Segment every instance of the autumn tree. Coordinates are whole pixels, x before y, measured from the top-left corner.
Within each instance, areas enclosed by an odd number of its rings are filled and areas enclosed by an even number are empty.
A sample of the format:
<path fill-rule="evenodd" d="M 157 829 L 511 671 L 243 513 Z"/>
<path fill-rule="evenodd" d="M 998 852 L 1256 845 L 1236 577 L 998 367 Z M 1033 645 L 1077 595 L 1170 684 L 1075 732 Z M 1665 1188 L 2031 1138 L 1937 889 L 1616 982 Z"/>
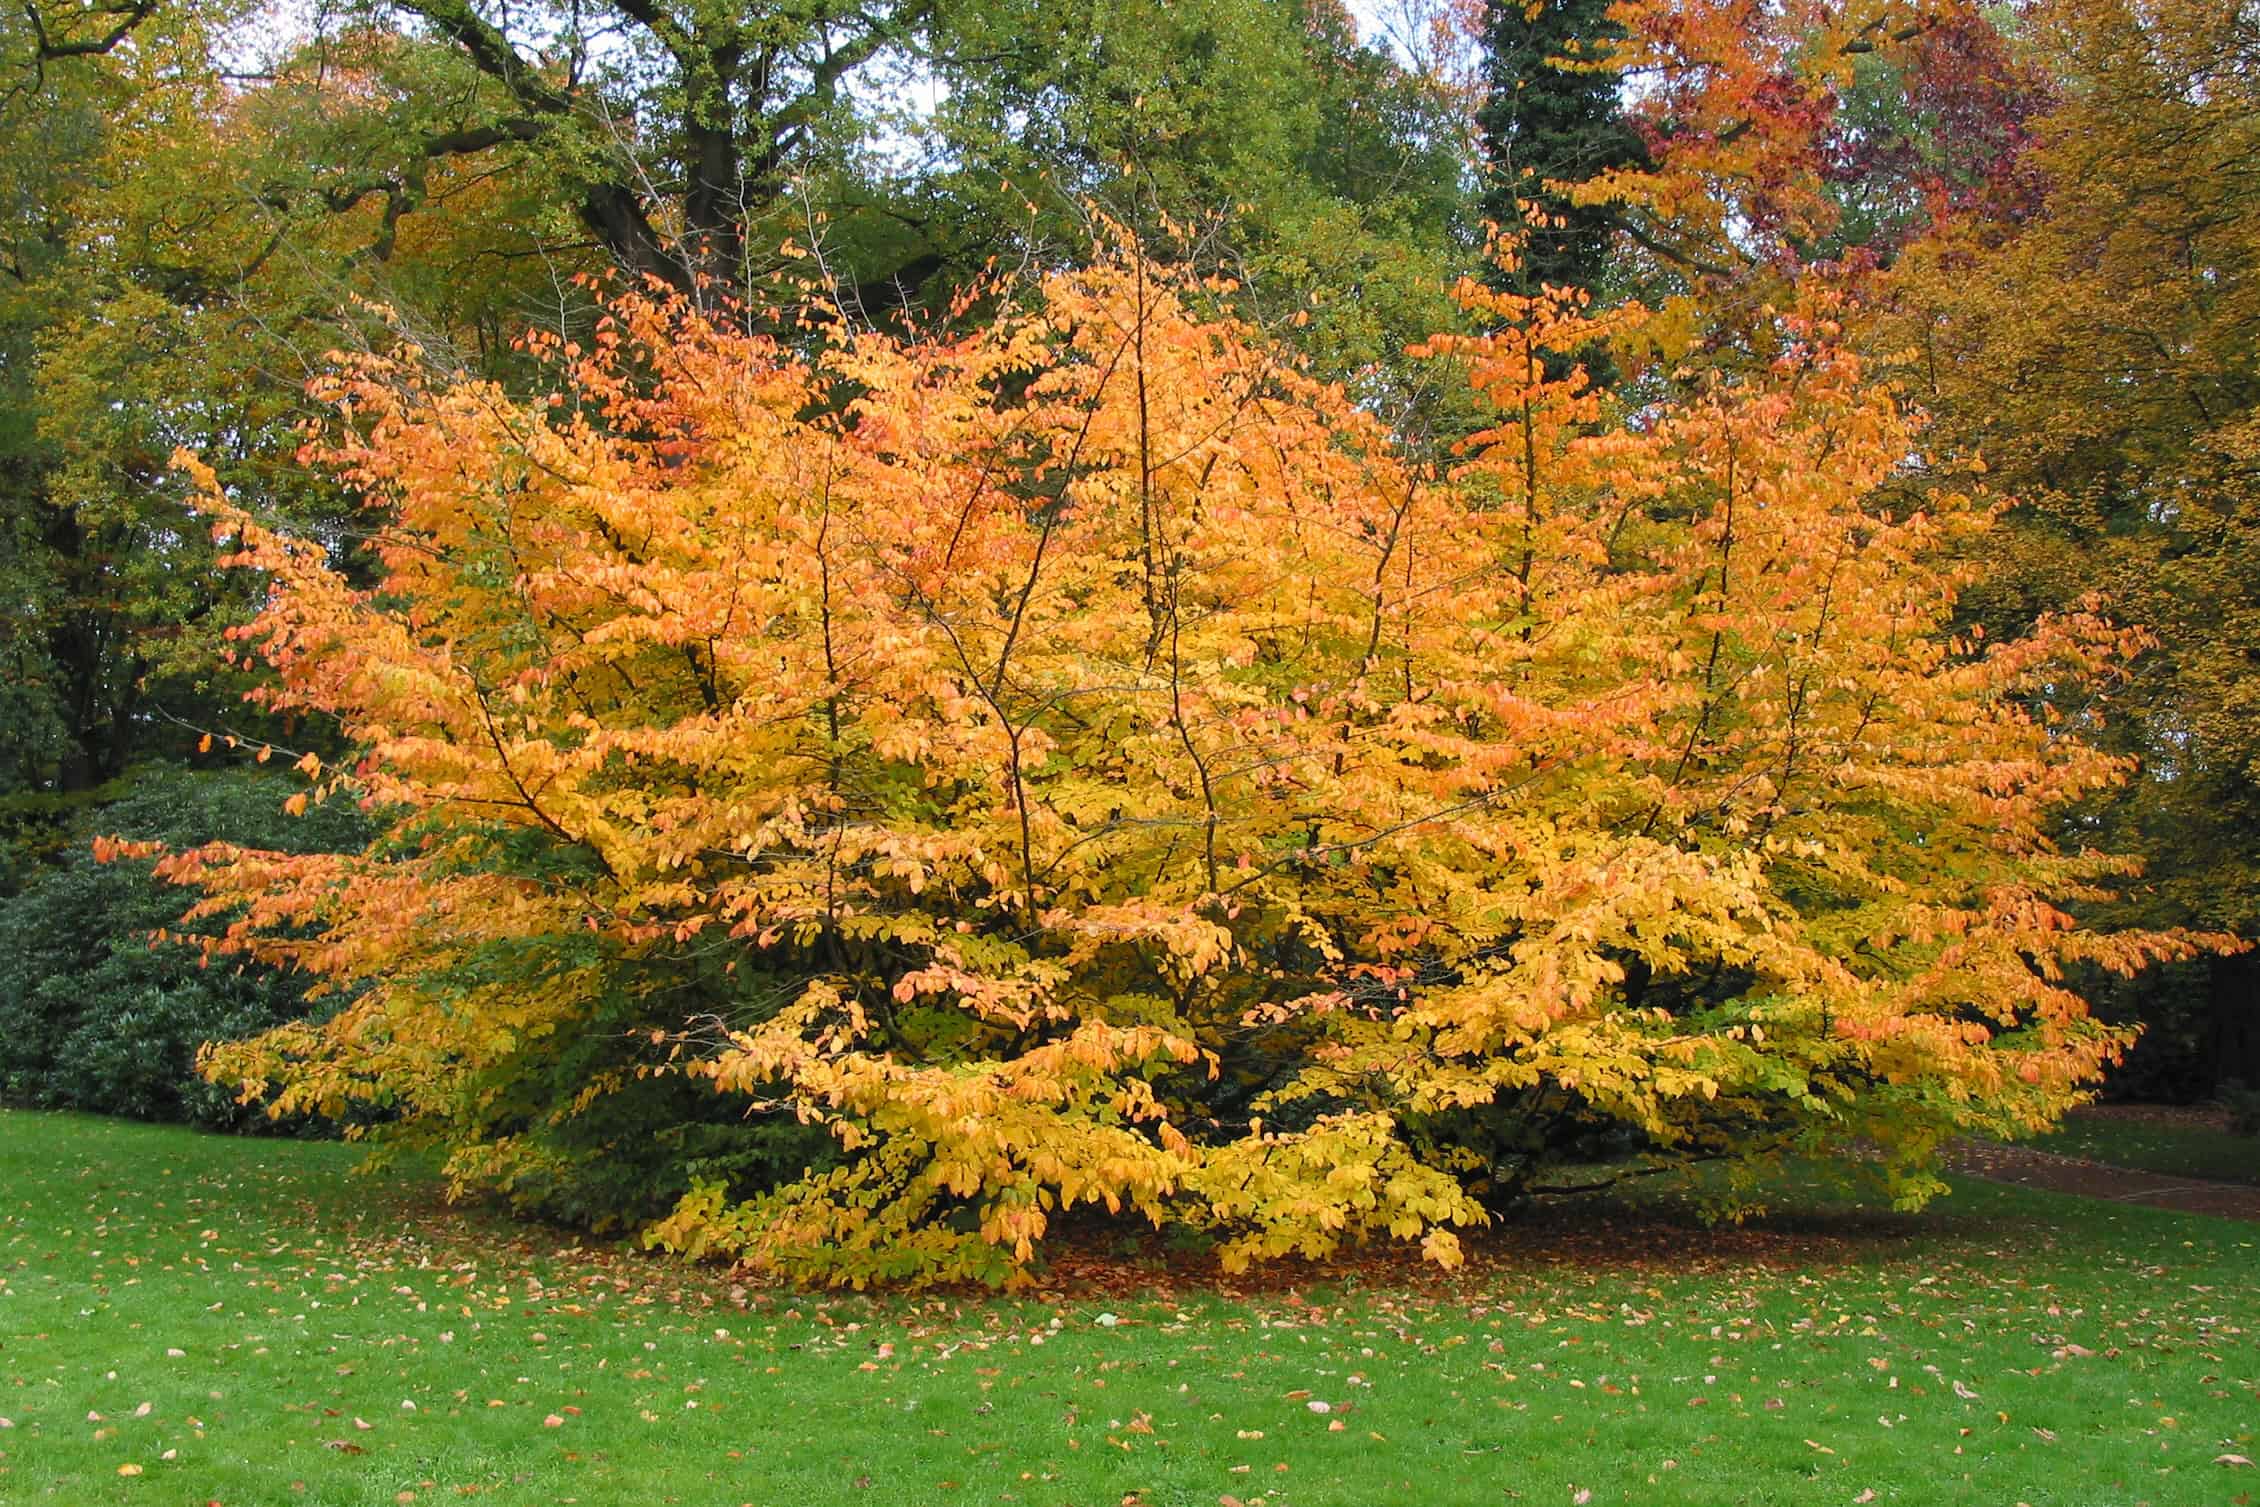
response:
<path fill-rule="evenodd" d="M 1850 77 L 1836 101 L 1821 142 L 1819 175 L 1834 212 L 1796 247 L 1804 261 L 1863 258 L 1888 265 L 1910 242 L 1951 222 L 1961 227 L 2013 227 L 2037 212 L 2044 182 L 2034 159 L 2032 122 L 2049 104 L 2058 83 L 2034 57 L 2003 33 L 1992 12 L 1968 9 L 1942 12 L 1899 46 L 1856 53 Z"/>
<path fill-rule="evenodd" d="M 1947 1136 L 2045 1126 L 2124 1046 L 2061 981 L 2074 962 L 2128 971 L 2195 941 L 2082 928 L 2063 909 L 2131 867 L 2051 840 L 2051 813 L 2120 779 L 2124 766 L 2031 713 L 2026 687 L 2114 674 L 2130 644 L 2092 618 L 2052 618 L 2013 643 L 1949 631 L 1968 574 L 1941 547 L 1992 527 L 1991 509 L 1959 496 L 1899 501 L 1910 422 L 1838 344 L 1826 300 L 1786 313 L 1780 359 L 1627 424 L 1547 357 L 1605 336 L 1570 298 L 1464 291 L 1497 333 L 1439 341 L 1498 414 L 1459 473 L 1441 474 L 1192 285 L 1125 251 L 1090 272 L 1056 275 L 966 336 L 834 336 L 815 358 L 664 297 L 622 298 L 588 348 L 552 345 L 558 390 L 528 403 L 478 381 L 430 381 L 413 353 L 348 363 L 328 393 L 350 418 L 326 457 L 370 501 L 385 578 L 359 590 L 314 549 L 208 492 L 217 526 L 271 591 L 247 639 L 274 669 L 271 708 L 338 717 L 358 756 L 310 771 L 310 800 L 358 798 L 398 816 L 366 853 L 304 857 L 215 845 L 171 855 L 164 871 L 241 914 L 217 945 L 294 963 L 354 992 L 334 1017 L 213 1050 L 207 1070 L 282 1111 L 385 1105 L 384 1134 L 442 1148 L 452 1178 L 576 1212 L 647 1220 L 649 1238 L 824 1282 L 1021 1277 L 1060 1217 L 1086 1208 L 1212 1236 L 1228 1265 L 1402 1237 L 1444 1262 L 1497 1205 L 1566 1186 L 1560 1163 L 1600 1131 L 1637 1148 L 1625 1170 L 1881 1147 L 1875 1171 L 1916 1202 Z"/>
<path fill-rule="evenodd" d="M 1824 169 L 1832 126 L 1863 65 L 1901 58 L 1944 18 L 1966 11 L 1965 0 L 1862 0 L 1848 5 L 1799 0 L 1777 5 L 1750 0 L 1637 0 L 1616 10 L 1625 35 L 1610 55 L 1617 68 L 1637 81 L 1631 112 L 1645 149 L 1640 158 L 1601 176 L 1586 193 L 1621 206 L 1619 225 L 1664 275 L 1731 280 L 1749 265 L 1776 262 L 1797 244 L 1833 230 L 1840 206 L 1827 190 Z"/>
<path fill-rule="evenodd" d="M 1820 269 L 1850 287 L 1944 216 L 2012 218 L 2030 207 L 2034 188 L 2025 123 L 2046 97 L 2047 82 L 2006 43 L 1992 13 L 1966 0 L 1859 0 L 1852 4 L 1726 0 L 1629 0 L 1606 13 L 1619 36 L 1603 53 L 1606 66 L 1625 81 L 1623 106 L 1639 149 L 1566 187 L 1562 196 L 1579 213 L 1613 227 L 1620 280 L 1659 311 L 1649 339 L 1668 367 L 1700 348 L 1720 359 L 1770 359 L 1775 349 L 1770 309 L 1794 300 L 1796 283 Z"/>

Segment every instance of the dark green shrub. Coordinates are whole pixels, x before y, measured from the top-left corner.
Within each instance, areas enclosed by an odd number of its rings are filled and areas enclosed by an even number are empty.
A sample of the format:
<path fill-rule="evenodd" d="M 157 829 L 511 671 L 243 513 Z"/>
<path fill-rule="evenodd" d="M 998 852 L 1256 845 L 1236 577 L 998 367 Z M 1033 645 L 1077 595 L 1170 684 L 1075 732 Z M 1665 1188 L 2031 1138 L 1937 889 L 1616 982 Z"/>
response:
<path fill-rule="evenodd" d="M 2230 1080 L 2222 1085 L 2219 1097 L 2229 1114 L 2229 1128 L 2232 1134 L 2250 1137 L 2260 1137 L 2260 1090 L 2239 1080 Z"/>
<path fill-rule="evenodd" d="M 151 942 L 154 930 L 176 927 L 192 895 L 155 880 L 146 861 L 95 862 L 88 840 L 97 832 L 182 846 L 220 839 L 303 852 L 355 846 L 366 840 L 367 820 L 347 804 L 332 803 L 291 818 L 281 804 L 303 785 L 287 776 L 238 771 L 203 773 L 175 770 L 142 776 L 122 799 L 89 814 L 59 861 L 39 868 L 17 893 L 0 900 L 0 1101 L 236 1129 L 265 1124 L 263 1114 L 238 1107 L 229 1093 L 198 1080 L 192 1064 L 199 1043 L 254 1033 L 303 1012 L 308 979 L 223 961 L 207 967 L 193 944 Z"/>

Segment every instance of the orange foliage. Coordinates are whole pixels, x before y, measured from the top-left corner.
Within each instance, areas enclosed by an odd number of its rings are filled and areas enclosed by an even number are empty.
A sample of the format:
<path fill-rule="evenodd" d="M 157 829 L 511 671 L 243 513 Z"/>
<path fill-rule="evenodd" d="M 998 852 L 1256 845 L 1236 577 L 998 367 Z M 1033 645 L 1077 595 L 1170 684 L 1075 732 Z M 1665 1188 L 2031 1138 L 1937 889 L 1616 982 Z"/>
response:
<path fill-rule="evenodd" d="M 1896 490 L 1915 452 L 1910 420 L 1839 345 L 1825 300 L 1780 316 L 1778 359 L 1628 415 L 1547 365 L 1605 333 L 1567 294 L 1528 300 L 1466 288 L 1500 333 L 1435 341 L 1498 412 L 1455 470 L 1440 469 L 1189 286 L 1129 254 L 1033 288 L 1018 310 L 960 337 L 828 333 L 813 354 L 646 294 L 617 298 L 591 349 L 552 347 L 560 390 L 527 402 L 484 382 L 428 380 L 415 352 L 346 362 L 327 391 L 348 423 L 321 458 L 370 498 L 383 581 L 357 591 L 316 543 L 274 534 L 215 494 L 206 505 L 273 591 L 247 636 L 274 668 L 270 705 L 339 717 L 362 756 L 315 779 L 398 815 L 367 854 L 309 859 L 217 848 L 169 857 L 166 871 L 242 912 L 228 943 L 289 959 L 346 987 L 336 1016 L 211 1051 L 208 1071 L 285 1110 L 373 1101 L 449 1149 L 458 1179 L 513 1187 L 566 1159 L 558 1134 L 637 1081 L 687 1077 L 722 1104 L 824 1128 L 834 1159 L 769 1182 L 696 1177 L 650 1238 L 822 1282 L 1022 1277 L 1063 1213 L 1088 1207 L 1215 1236 L 1228 1265 L 1395 1236 L 1446 1262 L 1497 1201 L 1536 1190 L 1577 1139 L 1611 1129 L 1648 1163 L 1880 1146 L 1896 1190 L 1918 1201 L 1944 1137 L 2048 1124 L 2123 1047 L 2065 982 L 2075 964 L 2128 971 L 2196 941 L 2087 931 L 2063 908 L 2130 866 L 2052 846 L 2050 813 L 2125 771 L 2026 710 L 2032 686 L 2108 675 L 2135 645 L 2085 615 L 2005 645 L 1948 630 L 1985 503 Z M 561 1086 L 542 1075 L 601 1037 L 611 1064 Z"/>

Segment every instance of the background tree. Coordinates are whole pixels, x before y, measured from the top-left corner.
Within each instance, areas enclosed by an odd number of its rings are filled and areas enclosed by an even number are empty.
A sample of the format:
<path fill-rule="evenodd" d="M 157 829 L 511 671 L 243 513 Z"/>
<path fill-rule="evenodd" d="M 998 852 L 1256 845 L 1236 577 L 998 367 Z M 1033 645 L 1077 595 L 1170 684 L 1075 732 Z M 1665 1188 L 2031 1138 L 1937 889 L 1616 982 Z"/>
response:
<path fill-rule="evenodd" d="M 1607 0 L 1486 0 L 1482 21 L 1484 99 L 1477 116 L 1487 177 L 1482 203 L 1485 218 L 1519 240 L 1523 249 L 1515 264 L 1530 294 L 1546 284 L 1602 291 L 1607 285 L 1618 215 L 1614 204 L 1575 197 L 1563 185 L 1582 185 L 1608 172 L 1634 167 L 1644 160 L 1642 145 L 1626 116 L 1621 94 L 1624 83 L 1612 57 L 1626 37 Z"/>
<path fill-rule="evenodd" d="M 926 130 L 921 195 L 935 235 L 960 247 L 951 260 L 974 267 L 989 255 L 1043 269 L 1087 261 L 1096 244 L 1093 208 L 1108 222 L 1133 228 L 1152 252 L 1237 279 L 1246 312 L 1281 326 L 1328 374 L 1356 383 L 1369 399 L 1403 412 L 1423 380 L 1403 355 L 1406 346 L 1457 317 L 1446 289 L 1482 245 L 1467 186 L 1466 98 L 1451 79 L 1406 64 L 1361 36 L 1346 10 L 1328 0 L 1209 0 L 1165 5 L 1146 0 L 1085 0 L 1074 5 L 998 3 L 952 11 L 949 48 L 936 63 L 949 88 Z"/>
<path fill-rule="evenodd" d="M 1837 102 L 1822 143 L 1821 179 L 1834 206 L 1830 228 L 1797 247 L 1802 261 L 1865 259 L 1887 264 L 1911 241 L 1950 222 L 1986 234 L 2016 226 L 2037 211 L 2044 183 L 2031 155 L 2031 120 L 2050 104 L 2057 81 L 1999 29 L 1997 13 L 1969 9 L 1941 12 L 1903 45 L 1855 53 L 1850 81 Z"/>
<path fill-rule="evenodd" d="M 2158 642 L 2094 736 L 2142 760 L 2145 777 L 2084 816 L 2083 826 L 2154 853 L 2153 883 L 2124 914 L 2260 936 L 2253 872 L 2260 861 L 2260 637 L 2260 466 L 2260 363 L 2250 334 L 2260 320 L 2260 199 L 2244 166 L 2260 142 L 2260 33 L 2247 9 L 2176 3 L 2143 7 L 2069 0 L 2027 12 L 2023 39 L 2058 90 L 2058 103 L 2031 126 L 2038 141 L 2029 165 L 2046 192 L 2026 218 L 1962 220 L 1911 251 L 1894 287 L 1902 306 L 1876 343 L 1910 348 L 1908 378 L 1941 417 L 1940 450 L 1982 453 L 1995 485 L 2018 502 L 2010 568 L 1989 591 L 1987 620 L 2010 625 L 2094 591 Z M 2260 1081 L 2260 971 L 2248 953 L 2161 978 L 2118 1005 L 2153 1023 L 2144 1059 L 2154 1089 L 2204 1093 L 2225 1077 Z"/>
<path fill-rule="evenodd" d="M 1838 205 L 1826 192 L 1822 167 L 1830 127 L 1863 59 L 1899 56 L 1945 16 L 1966 9 L 1958 0 L 1868 0 L 1848 5 L 1811 3 L 1761 4 L 1754 0 L 1642 0 L 1617 12 L 1626 32 L 1613 61 L 1634 83 L 1633 116 L 1645 150 L 1640 159 L 1602 175 L 1590 193 L 1621 205 L 1620 224 L 1663 276 L 1728 280 L 1753 267 L 1777 265 L 1796 247 L 1833 229 Z"/>
<path fill-rule="evenodd" d="M 417 163 L 517 143 L 548 167 L 581 226 L 623 270 L 690 289 L 704 279 L 742 294 L 776 268 L 775 246 L 800 215 L 778 215 L 794 177 L 812 168 L 853 119 L 847 91 L 858 70 L 900 56 L 923 41 L 934 10 L 923 0 L 822 1 L 812 6 L 751 9 L 639 1 L 588 8 L 502 8 L 465 0 L 409 0 L 348 12 L 348 42 L 366 28 L 403 37 L 428 72 L 424 85 L 408 96 L 416 120 L 394 145 L 401 170 L 365 181 L 393 212 L 407 213 L 419 203 Z M 914 285 L 922 276 L 908 267 L 895 272 Z M 332 190 L 351 193 L 359 186 L 348 178 Z"/>
<path fill-rule="evenodd" d="M 374 44 L 361 69 L 301 55 L 276 61 L 254 89 L 233 84 L 215 60 L 239 18 L 222 9 L 139 7 L 78 50 L 55 51 L 56 24 L 33 11 L 0 23 L 0 134 L 8 164 L 0 334 L 5 343 L 5 524 L 14 540 L 5 651 L 17 671 L 0 772 L 29 803 L 85 795 L 150 759 L 182 759 L 204 728 L 241 723 L 240 682 L 215 673 L 214 647 L 248 599 L 214 570 L 200 531 L 189 526 L 165 457 L 185 443 L 208 455 L 235 494 L 270 517 L 335 521 L 339 495 L 295 464 L 307 380 L 329 350 L 356 345 L 376 322 L 360 306 L 371 297 L 413 297 L 417 326 L 438 348 L 493 364 L 517 327 L 539 310 L 526 270 L 548 291 L 551 269 L 497 254 L 496 220 L 520 207 L 438 164 L 423 182 L 449 213 L 403 231 L 401 218 L 367 193 L 335 197 L 317 181 L 340 154 L 338 121 L 383 95 L 384 66 L 398 50 Z"/>
<path fill-rule="evenodd" d="M 1952 204 L 2012 215 L 2030 199 L 2031 181 L 2021 168 L 2022 123 L 2046 89 L 2010 57 L 1991 18 L 1967 0 L 1869 0 L 1853 4 L 1761 4 L 1751 0 L 1634 0 L 1609 11 L 1624 33 L 1607 57 L 1625 83 L 1625 103 L 1640 151 L 1565 195 L 1575 204 L 1606 208 L 1620 238 L 1619 276 L 1660 312 L 1634 365 L 1659 354 L 1666 369 L 1703 350 L 1707 361 L 1766 360 L 1777 349 L 1769 311 L 1795 299 L 1794 282 L 1818 266 L 1849 287 Z"/>
<path fill-rule="evenodd" d="M 150 25 L 131 49 L 115 45 L 141 12 L 106 18 L 100 31 L 64 31 L 32 12 L 12 12 L 0 24 L 9 88 L 1 95 L 0 292 L 0 510 L 10 545 L 5 566 L 10 606 L 0 636 L 11 674 L 0 785 L 28 798 L 83 793 L 123 773 L 146 733 L 150 676 L 159 672 L 167 642 L 191 633 L 220 586 L 194 566 L 197 549 L 178 532 L 178 504 L 164 502 L 164 457 L 176 443 L 210 444 L 225 464 L 230 431 L 249 436 L 271 419 L 243 402 L 240 383 L 217 381 L 182 334 L 197 317 L 205 253 L 224 260 L 253 253 L 187 218 L 186 235 L 164 235 L 136 208 L 145 153 L 178 168 L 210 147 L 208 74 L 198 66 L 206 18 L 188 15 L 172 30 Z M 192 676 L 208 676 L 209 642 L 196 652 Z"/>
<path fill-rule="evenodd" d="M 227 771 L 270 737 L 332 751 L 327 727 L 284 727 L 240 701 L 251 676 L 224 657 L 227 637 L 259 600 L 258 583 L 223 573 L 165 460 L 177 445 L 197 446 L 240 504 L 325 542 L 342 569 L 356 570 L 356 542 L 339 489 L 297 463 L 308 375 L 378 322 L 363 301 L 406 293 L 435 349 L 492 366 L 551 287 L 548 267 L 502 227 L 521 208 L 470 153 L 431 163 L 419 182 L 432 214 L 409 219 L 379 195 L 329 193 L 351 163 L 347 129 L 383 97 L 401 50 L 372 38 L 355 66 L 302 53 L 247 64 L 240 14 L 227 6 L 137 5 L 120 9 L 12 10 L 0 18 L 0 570 L 0 910 L 10 941 L 3 995 L 10 1049 L 0 1079 L 7 1100 L 240 1125 L 244 1118 L 186 1072 L 201 1040 L 264 1028 L 299 1005 L 305 988 L 264 969 L 208 974 L 180 947 L 150 951 L 149 932 L 179 920 L 179 896 L 125 870 L 92 869 L 84 845 L 99 830 L 202 837 L 230 833 L 288 847 L 354 833 L 352 824 L 285 821 L 276 781 L 237 783 Z"/>

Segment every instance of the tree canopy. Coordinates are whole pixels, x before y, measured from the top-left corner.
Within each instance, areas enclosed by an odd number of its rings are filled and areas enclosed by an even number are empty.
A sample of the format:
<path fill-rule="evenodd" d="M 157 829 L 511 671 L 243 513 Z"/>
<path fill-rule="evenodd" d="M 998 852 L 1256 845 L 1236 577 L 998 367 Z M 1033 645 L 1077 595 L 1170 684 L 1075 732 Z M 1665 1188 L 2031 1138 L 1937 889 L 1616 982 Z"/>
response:
<path fill-rule="evenodd" d="M 215 1050 L 210 1070 L 291 1112 L 385 1103 L 465 1181 L 528 1189 L 575 1176 L 576 1121 L 656 1080 L 696 1082 L 738 1111 L 828 1131 L 833 1155 L 778 1183 L 696 1174 L 652 1238 L 822 1280 L 1017 1278 L 1056 1217 L 1087 1204 L 1216 1235 L 1228 1265 L 1393 1234 L 1445 1261 L 1495 1204 L 1551 1184 L 1587 1138 L 1617 1134 L 1645 1165 L 1876 1145 L 1898 1195 L 1919 1202 L 1946 1136 L 2042 1126 L 2124 1048 L 2059 980 L 2074 963 L 2130 972 L 2195 940 L 2080 927 L 2063 906 L 2104 892 L 2124 861 L 2050 841 L 2051 812 L 2119 781 L 2125 768 L 2027 709 L 2028 687 L 2113 676 L 2132 642 L 2091 617 L 2049 618 L 2012 643 L 1953 631 L 1966 573 L 1943 547 L 1992 527 L 1992 510 L 1962 497 L 1881 506 L 1912 437 L 1907 418 L 1840 345 L 1825 301 L 1790 314 L 1780 359 L 1629 423 L 1547 361 L 1602 334 L 1566 291 L 1531 299 L 1464 288 L 1502 330 L 1438 340 L 1496 414 L 1462 467 L 1441 475 L 1258 332 L 1213 309 L 1230 289 L 1178 280 L 1127 249 L 961 336 L 838 338 L 812 358 L 668 300 L 618 299 L 589 347 L 551 346 L 559 387 L 525 403 L 482 381 L 428 386 L 412 353 L 354 363 L 327 391 L 354 421 L 327 459 L 374 502 L 382 580 L 366 592 L 208 487 L 204 505 L 274 592 L 246 632 L 276 671 L 269 707 L 337 717 L 358 755 L 315 788 L 403 813 L 367 853 L 301 858 L 213 845 L 160 865 L 245 915 L 226 940 L 354 988 L 335 1018 Z"/>

